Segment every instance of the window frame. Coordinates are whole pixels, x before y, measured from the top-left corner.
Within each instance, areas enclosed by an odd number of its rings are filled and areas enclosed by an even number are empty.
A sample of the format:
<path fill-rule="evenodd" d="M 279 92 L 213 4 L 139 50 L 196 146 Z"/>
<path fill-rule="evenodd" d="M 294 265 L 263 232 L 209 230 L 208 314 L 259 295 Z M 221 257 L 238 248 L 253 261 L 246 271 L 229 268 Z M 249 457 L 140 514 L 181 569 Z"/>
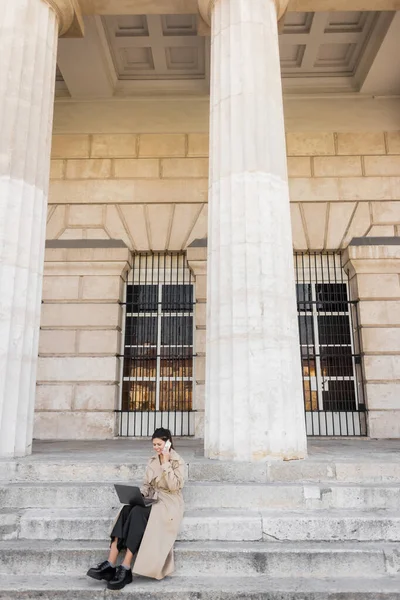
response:
<path fill-rule="evenodd" d="M 122 343 L 121 387 L 119 404 L 122 412 L 193 412 L 195 389 L 195 283 L 192 279 L 186 263 L 178 269 L 172 263 L 174 256 L 179 260 L 183 255 L 158 254 L 156 258 L 156 265 L 153 257 L 152 268 L 140 268 L 140 257 L 136 257 L 139 263 L 139 268 L 134 270 L 130 279 L 126 282 L 125 289 L 124 333 Z M 127 323 L 129 318 L 150 318 L 156 318 L 156 335 L 155 344 L 137 343 L 127 343 L 126 336 Z M 162 344 L 163 319 L 176 318 L 186 318 L 190 319 L 191 344 Z M 132 359 L 128 357 L 130 349 L 150 348 L 155 349 L 155 375 L 126 375 L 126 361 L 130 366 Z M 157 311 L 131 312 L 134 303 L 133 298 L 128 302 L 128 286 L 136 287 L 157 286 Z M 168 398 L 166 402 L 167 409 L 162 406 L 162 384 L 170 383 L 182 383 L 182 391 L 185 383 L 191 383 L 189 407 L 176 408 L 176 401 L 174 396 Z M 186 286 L 191 288 L 190 299 L 187 304 L 188 310 L 178 310 L 165 304 L 165 298 L 162 291 L 171 286 Z M 154 408 L 140 408 L 135 401 L 131 399 L 130 394 L 134 393 L 134 382 L 155 382 L 155 397 Z M 191 366 L 183 366 L 184 370 L 188 368 L 189 374 L 162 374 L 163 364 L 165 360 L 171 360 L 172 364 L 190 360 Z M 178 348 L 188 350 L 188 358 L 181 357 L 173 359 L 173 350 Z M 128 392 L 128 406 L 124 405 L 124 395 L 128 382 L 132 383 Z M 161 356 L 166 351 L 172 354 L 172 359 Z M 171 267 L 165 265 L 170 257 Z M 185 294 L 182 303 L 185 308 Z M 185 405 L 186 401 L 184 397 L 181 402 Z M 171 409 L 168 404 L 172 405 Z"/>

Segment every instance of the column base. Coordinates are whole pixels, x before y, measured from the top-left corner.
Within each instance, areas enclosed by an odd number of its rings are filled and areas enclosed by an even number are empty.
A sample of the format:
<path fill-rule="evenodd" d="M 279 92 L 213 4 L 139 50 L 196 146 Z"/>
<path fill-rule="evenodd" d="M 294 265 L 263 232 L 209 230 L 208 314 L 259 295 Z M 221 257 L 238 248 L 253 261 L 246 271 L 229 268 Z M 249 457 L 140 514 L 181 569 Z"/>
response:
<path fill-rule="evenodd" d="M 307 452 L 299 452 L 295 453 L 285 452 L 273 454 L 259 451 L 251 455 L 250 460 L 244 458 L 236 455 L 230 452 L 216 452 L 205 448 L 205 457 L 212 460 L 235 462 L 285 462 L 303 460 L 307 458 Z"/>
<path fill-rule="evenodd" d="M 233 452 L 230 450 L 217 450 L 207 445 L 207 439 L 204 442 L 204 456 L 212 460 L 228 461 L 233 462 L 272 462 L 276 461 L 283 462 L 288 462 L 294 460 L 303 460 L 307 458 L 307 447 L 304 449 L 285 449 L 281 451 L 272 452 L 269 450 L 258 449 L 257 451 L 251 452 L 249 456 L 239 452 Z"/>
<path fill-rule="evenodd" d="M 32 444 L 30 444 L 24 451 L 6 452 L 0 452 L 0 459 L 14 459 L 21 458 L 32 455 Z"/>

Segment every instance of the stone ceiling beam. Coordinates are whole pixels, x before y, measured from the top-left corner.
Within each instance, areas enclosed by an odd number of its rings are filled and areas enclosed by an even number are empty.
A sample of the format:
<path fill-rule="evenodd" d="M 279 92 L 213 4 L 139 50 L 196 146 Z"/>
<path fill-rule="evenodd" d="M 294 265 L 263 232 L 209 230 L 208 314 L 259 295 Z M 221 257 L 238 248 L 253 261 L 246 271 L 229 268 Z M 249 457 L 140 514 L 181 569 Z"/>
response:
<path fill-rule="evenodd" d="M 97 14 L 104 15 L 125 15 L 144 14 L 148 15 L 153 14 L 198 14 L 197 0 L 80 0 L 83 13 L 87 15 L 93 15 Z"/>
<path fill-rule="evenodd" d="M 197 0 L 80 0 L 80 4 L 83 14 L 90 15 L 100 14 L 105 15 L 126 14 L 198 14 L 198 9 Z M 400 0 L 290 0 L 288 8 L 288 12 L 318 12 L 341 11 L 393 11 L 400 10 Z"/>
<path fill-rule="evenodd" d="M 400 10 L 400 0 L 290 0 L 288 10 L 288 12 L 327 12 L 350 11 L 391 11 Z"/>
<path fill-rule="evenodd" d="M 100 17 L 84 17 L 85 35 L 82 39 L 59 39 L 57 62 L 68 90 L 72 98 L 85 98 L 90 97 L 103 98 L 112 97 L 114 93 L 117 77 Z"/>
<path fill-rule="evenodd" d="M 360 83 L 360 92 L 364 94 L 379 95 L 383 95 L 400 94 L 400 54 L 399 50 L 400 30 L 400 11 L 387 17 L 393 17 L 388 27 L 382 33 L 381 38 L 378 42 L 380 46 L 376 53 L 368 71 L 364 73 Z"/>

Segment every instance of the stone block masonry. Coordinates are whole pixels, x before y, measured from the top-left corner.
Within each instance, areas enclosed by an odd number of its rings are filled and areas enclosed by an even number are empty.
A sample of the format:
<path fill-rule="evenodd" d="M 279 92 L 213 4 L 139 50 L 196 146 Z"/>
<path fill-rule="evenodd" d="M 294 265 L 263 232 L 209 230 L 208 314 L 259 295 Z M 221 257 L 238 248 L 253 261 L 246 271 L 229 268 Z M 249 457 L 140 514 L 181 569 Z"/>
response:
<path fill-rule="evenodd" d="M 86 240 L 82 242 L 66 241 L 54 242 L 46 249 L 42 314 L 39 348 L 39 359 L 34 436 L 43 439 L 101 439 L 113 437 L 115 432 L 115 411 L 119 399 L 120 363 L 118 356 L 121 351 L 122 308 L 120 303 L 123 299 L 126 273 L 130 268 L 130 252 L 122 242 Z"/>
<path fill-rule="evenodd" d="M 366 236 L 398 236 L 400 224 L 400 158 L 399 131 L 385 132 L 287 132 L 287 148 L 294 248 L 298 250 L 334 250 L 346 248 L 353 237 Z"/>
<path fill-rule="evenodd" d="M 130 249 L 145 251 L 182 250 L 195 239 L 206 236 L 208 169 L 208 134 L 198 133 L 177 134 L 137 133 L 110 134 L 61 134 L 53 136 L 53 155 L 51 175 L 51 197 L 47 233 L 47 239 L 122 239 Z"/>
<path fill-rule="evenodd" d="M 145 250 L 183 249 L 195 239 L 207 236 L 206 220 L 209 138 L 208 133 L 164 133 L 128 132 L 96 134 L 55 134 L 53 140 L 50 197 L 50 204 L 54 212 L 49 214 L 48 237 L 74 238 L 97 237 L 124 239 L 129 247 Z M 286 136 L 294 250 L 333 250 L 346 248 L 353 236 L 398 236 L 400 227 L 400 132 L 288 132 Z M 112 225 L 101 220 L 95 223 L 89 215 L 94 208 L 132 206 L 143 212 L 147 231 L 159 231 L 160 212 L 146 209 L 150 205 L 163 205 L 163 219 L 170 223 L 161 235 L 143 238 L 142 227 L 133 230 L 130 217 L 113 219 Z M 58 225 L 59 213 L 53 208 L 68 207 L 71 212 L 76 204 L 81 206 L 81 219 L 65 216 L 62 230 Z M 168 240 L 168 232 L 173 224 L 174 238 Z"/>
<path fill-rule="evenodd" d="M 347 249 L 344 256 L 345 269 L 349 271 L 352 298 L 359 301 L 359 321 L 368 414 L 369 436 L 373 438 L 400 438 L 400 239 L 388 238 L 385 244 L 385 238 L 371 238 L 370 244 L 365 240 L 355 240 Z"/>
<path fill-rule="evenodd" d="M 203 132 L 193 132 L 188 129 L 186 133 L 128 131 L 124 133 L 61 133 L 53 136 L 51 183 L 47 239 L 122 239 L 130 250 L 157 251 L 186 249 L 192 241 L 207 236 L 207 204 L 209 136 Z M 400 233 L 400 131 L 349 132 L 299 132 L 287 131 L 286 135 L 293 242 L 294 250 L 344 250 L 353 237 L 368 236 L 393 237 Z M 121 335 L 116 329 L 106 329 L 108 323 L 115 323 L 117 306 L 111 300 L 117 297 L 118 275 L 97 278 L 90 265 L 81 264 L 83 271 L 78 275 L 45 276 L 40 355 L 46 362 L 61 344 L 69 358 L 75 356 L 74 370 L 78 373 L 80 357 L 95 352 L 106 355 L 114 352 Z M 374 327 L 362 328 L 364 352 L 398 352 L 396 317 L 398 298 L 397 275 L 392 273 L 365 273 L 357 276 L 359 290 L 368 290 L 369 302 L 361 305 L 361 318 L 375 323 Z M 201 261 L 191 260 L 196 280 L 196 351 L 198 355 L 195 398 L 196 412 L 196 435 L 202 436 L 204 432 L 206 275 L 204 256 Z M 392 410 L 397 393 L 381 382 L 367 383 L 367 392 L 374 406 L 382 402 Z M 61 408 L 70 401 L 70 411 L 83 415 L 84 401 L 76 400 L 78 391 L 85 390 L 85 384 L 80 381 L 64 401 L 59 398 Z M 45 393 L 39 386 L 37 407 L 43 423 L 52 419 L 40 406 L 50 407 L 49 393 Z M 109 391 L 99 394 L 99 410 L 114 403 L 116 398 Z M 91 386 L 107 386 L 94 380 L 83 394 L 89 403 L 88 420 L 95 404 L 90 392 Z M 391 362 L 384 358 L 385 364 L 378 363 L 389 377 L 395 377 Z M 67 331 L 54 329 L 60 319 L 67 324 Z M 96 305 L 96 311 L 89 309 L 100 297 L 111 302 Z M 377 362 L 367 357 L 368 369 L 377 369 Z M 385 303 L 381 304 L 381 289 L 385 289 Z M 100 427 L 108 436 L 112 426 Z M 54 384 L 47 381 L 46 385 L 54 389 Z"/>
<path fill-rule="evenodd" d="M 195 437 L 204 439 L 205 408 L 205 368 L 206 346 L 206 307 L 207 285 L 207 249 L 205 245 L 199 245 L 199 242 L 194 242 L 187 250 L 188 265 L 195 279 L 195 297 L 196 301 L 195 316 L 195 320 L 194 351 L 196 355 L 195 372 L 195 383 L 194 406 L 196 411 L 195 416 Z"/>

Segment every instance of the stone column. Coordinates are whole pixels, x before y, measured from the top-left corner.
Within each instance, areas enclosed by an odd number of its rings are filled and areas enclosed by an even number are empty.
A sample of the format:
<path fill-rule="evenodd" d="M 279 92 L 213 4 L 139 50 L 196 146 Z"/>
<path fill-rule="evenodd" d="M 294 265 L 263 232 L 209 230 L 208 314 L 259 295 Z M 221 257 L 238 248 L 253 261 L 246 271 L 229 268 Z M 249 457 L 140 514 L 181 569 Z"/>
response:
<path fill-rule="evenodd" d="M 57 42 L 58 33 L 65 33 L 74 22 L 75 10 L 73 0 L 13 0 L 0 3 L 0 120 L 1 124 L 0 147 L 0 457 L 23 456 L 31 451 L 37 357 L 48 188 Z"/>
<path fill-rule="evenodd" d="M 211 79 L 207 318 L 205 451 L 209 458 L 249 461 L 273 459 L 299 459 L 306 457 L 306 442 L 293 262 L 293 254 L 286 161 L 285 140 L 277 23 L 287 4 L 286 0 L 218 0 L 208 2 L 199 0 L 202 18 L 211 18 Z"/>

